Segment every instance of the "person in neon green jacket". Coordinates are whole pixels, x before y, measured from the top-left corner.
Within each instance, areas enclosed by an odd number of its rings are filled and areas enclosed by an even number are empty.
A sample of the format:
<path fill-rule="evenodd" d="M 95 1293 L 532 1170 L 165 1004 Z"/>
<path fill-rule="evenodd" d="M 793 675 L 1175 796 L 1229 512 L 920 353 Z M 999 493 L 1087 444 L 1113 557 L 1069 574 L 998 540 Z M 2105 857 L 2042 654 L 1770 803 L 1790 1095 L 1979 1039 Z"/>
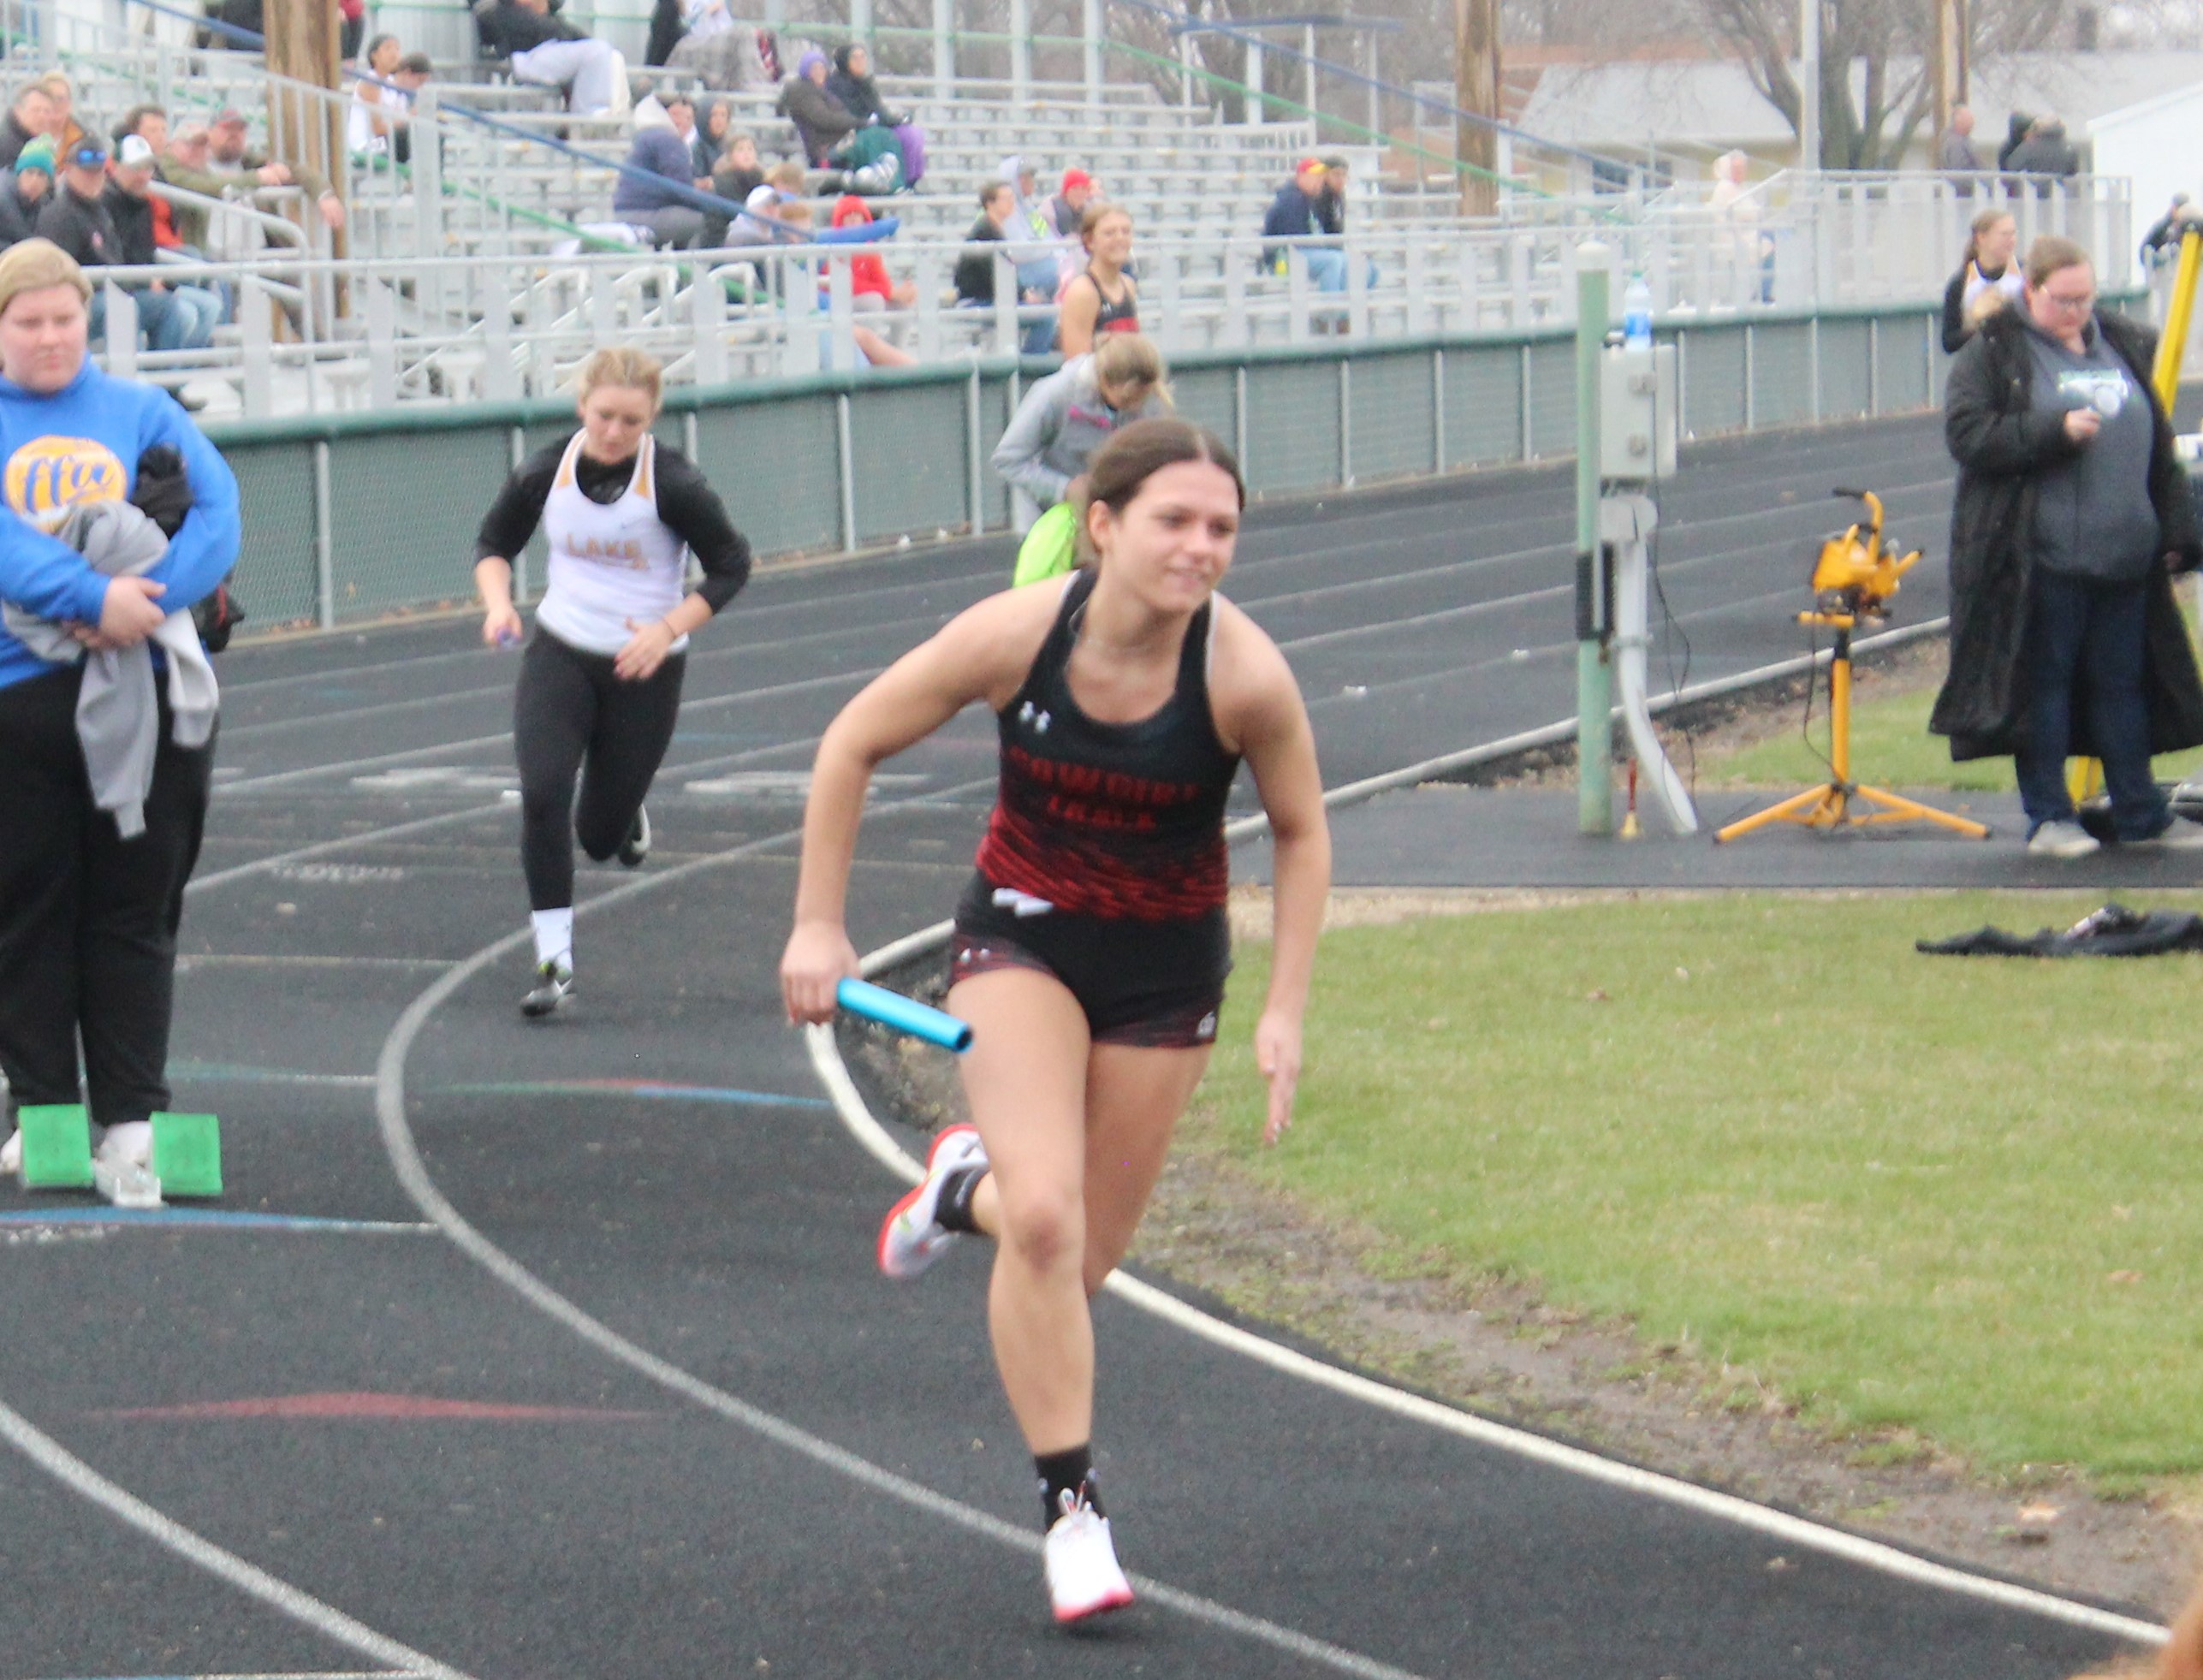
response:
<path fill-rule="evenodd" d="M 1120 427 L 1134 420 L 1167 413 L 1172 407 L 1164 359 L 1152 341 L 1139 334 L 1107 335 L 1093 354 L 1075 359 L 1030 389 L 991 455 L 995 472 L 1031 497 L 1043 510 L 1022 543 L 1012 583 L 1022 584 L 1068 573 L 1075 564 L 1076 496 L 1090 456 Z"/>

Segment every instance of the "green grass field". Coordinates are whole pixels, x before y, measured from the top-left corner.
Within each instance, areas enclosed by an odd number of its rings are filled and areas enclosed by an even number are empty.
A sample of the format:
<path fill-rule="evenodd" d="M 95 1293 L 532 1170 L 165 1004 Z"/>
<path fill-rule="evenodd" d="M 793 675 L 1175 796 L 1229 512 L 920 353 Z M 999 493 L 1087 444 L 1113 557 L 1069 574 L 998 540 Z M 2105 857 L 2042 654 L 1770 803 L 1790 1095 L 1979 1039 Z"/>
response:
<path fill-rule="evenodd" d="M 1449 917 L 1327 934 L 1318 969 L 1297 1122 L 1279 1151 L 1257 1147 L 1262 1096 L 1247 1042 L 1267 979 L 1267 947 L 1243 948 L 1222 1048 L 1185 1131 L 1188 1147 L 1229 1155 L 1246 1172 L 1381 1233 L 1377 1264 L 1390 1271 L 1530 1282 L 1553 1304 L 1629 1320 L 1649 1342 L 1678 1342 L 1710 1372 L 1725 1362 L 1776 1388 L 1826 1428 L 1914 1429 L 1992 1472 L 2071 1463 L 2109 1487 L 2203 1467 L 2203 1088 L 2202 959 L 2039 962 L 1919 956 L 1912 941 L 1975 926 L 2068 924 L 2095 905 L 2081 894 L 1721 897 Z"/>
<path fill-rule="evenodd" d="M 1928 734 L 1927 726 L 1935 690 L 1930 687 L 1871 695 L 1854 706 L 1852 769 L 1856 780 L 1896 788 L 1945 789 L 1961 792 L 2010 792 L 2016 787 L 2009 757 L 1952 763 L 1944 739 Z M 1809 739 L 1796 727 L 1781 734 L 1734 751 L 1701 754 L 1696 761 L 1701 785 L 1783 788 L 1808 786 L 1826 778 L 1829 739 L 1826 687 L 1816 697 Z M 2158 757 L 2154 767 L 2160 780 L 2179 780 L 2203 764 L 2203 750 Z M 1793 717 L 1802 717 L 1802 703 L 1793 709 Z"/>

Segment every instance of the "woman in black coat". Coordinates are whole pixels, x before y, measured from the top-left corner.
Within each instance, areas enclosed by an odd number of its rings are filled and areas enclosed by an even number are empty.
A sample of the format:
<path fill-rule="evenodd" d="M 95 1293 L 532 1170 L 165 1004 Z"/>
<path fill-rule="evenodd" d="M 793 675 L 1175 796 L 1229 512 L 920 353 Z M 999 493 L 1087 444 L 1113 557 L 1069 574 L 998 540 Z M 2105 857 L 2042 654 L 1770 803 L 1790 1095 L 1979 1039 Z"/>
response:
<path fill-rule="evenodd" d="M 2060 856 L 2081 856 L 2096 845 L 2077 825 L 2063 775 L 2068 753 L 2102 757 L 2122 843 L 2161 842 L 2174 822 L 2150 773 L 2150 755 L 2203 744 L 2203 688 L 2169 573 L 2203 563 L 2203 542 L 2167 419 L 2149 381 L 2154 335 L 2118 316 L 2092 316 L 2094 276 L 2086 255 L 2067 240 L 2044 238 L 2029 252 L 2022 302 L 1989 317 L 1951 365 L 1945 404 L 1946 443 L 1960 467 L 1951 542 L 1951 670 L 1931 715 L 1930 730 L 1949 738 L 1953 759 L 2013 755 L 2028 815 L 2030 849 Z"/>
<path fill-rule="evenodd" d="M 862 126 L 875 122 L 892 129 L 909 121 L 908 115 L 890 113 L 872 75 L 868 50 L 860 44 L 846 44 L 834 50 L 834 70 L 826 81 L 826 88 Z"/>

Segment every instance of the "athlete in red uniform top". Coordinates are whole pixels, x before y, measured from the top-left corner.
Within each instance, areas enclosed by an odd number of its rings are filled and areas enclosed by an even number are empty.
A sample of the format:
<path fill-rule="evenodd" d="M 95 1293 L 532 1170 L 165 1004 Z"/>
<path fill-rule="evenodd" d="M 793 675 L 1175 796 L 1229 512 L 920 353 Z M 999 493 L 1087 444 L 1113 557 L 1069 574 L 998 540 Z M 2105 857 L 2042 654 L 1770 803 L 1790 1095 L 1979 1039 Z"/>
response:
<path fill-rule="evenodd" d="M 949 1128 L 935 1141 L 925 1179 L 892 1210 L 880 1234 L 880 1263 L 892 1277 L 914 1276 L 965 1232 L 997 1238 L 989 1314 L 998 1368 L 1042 1484 L 1047 1585 L 1057 1619 L 1068 1623 L 1131 1601 L 1095 1487 L 1090 1446 L 1095 1351 L 1087 1302 L 1125 1252 L 1161 1168 L 1172 1131 L 1208 1062 L 1229 962 L 1222 810 L 1240 760 L 1250 768 L 1274 832 L 1275 947 L 1268 995 L 1254 1036 L 1258 1065 L 1270 1086 L 1265 1140 L 1274 1143 L 1288 1123 L 1300 1063 L 1301 1018 L 1328 882 L 1330 851 L 1310 728 L 1290 670 L 1271 639 L 1214 591 L 1229 565 L 1244 497 L 1235 461 L 1216 438 L 1185 421 L 1157 418 L 1122 429 L 1092 460 L 1087 523 L 1099 566 L 983 600 L 898 662 L 851 703 L 821 741 L 807 816 L 794 926 L 781 965 L 790 1018 L 827 1021 L 838 982 L 858 970 L 844 925 L 844 896 L 866 787 L 874 769 L 982 698 L 997 712 L 1001 743 L 1001 797 L 957 913 L 948 1004 L 977 1033 L 960 1066 L 974 1125 Z"/>

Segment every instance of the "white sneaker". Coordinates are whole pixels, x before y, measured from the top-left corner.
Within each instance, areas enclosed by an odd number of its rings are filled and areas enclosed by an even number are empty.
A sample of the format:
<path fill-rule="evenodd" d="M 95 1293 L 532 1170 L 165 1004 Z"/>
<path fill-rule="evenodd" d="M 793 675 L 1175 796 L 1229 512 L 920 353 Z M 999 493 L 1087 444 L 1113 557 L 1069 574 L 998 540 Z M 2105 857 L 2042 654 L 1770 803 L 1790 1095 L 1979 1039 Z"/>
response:
<path fill-rule="evenodd" d="M 963 1167 L 986 1166 L 985 1149 L 976 1127 L 963 1124 L 946 1129 L 936 1138 L 930 1149 L 925 1177 L 891 1209 L 882 1225 L 877 1242 L 878 1265 L 888 1278 L 905 1279 L 916 1277 L 941 1257 L 960 1233 L 944 1229 L 936 1219 L 940 1194 L 947 1175 Z"/>
<path fill-rule="evenodd" d="M 124 1122 L 108 1128 L 96 1151 L 98 1159 L 115 1163 L 142 1167 L 149 1167 L 152 1144 L 152 1129 L 149 1121 Z"/>
<path fill-rule="evenodd" d="M 10 1134 L 4 1144 L 0 1144 L 0 1174 L 20 1174 L 22 1165 L 23 1143 L 20 1130 Z"/>
<path fill-rule="evenodd" d="M 2053 820 L 2041 823 L 2027 842 L 2029 854 L 2072 859 L 2090 856 L 2101 849 L 2101 844 L 2075 822 Z"/>
<path fill-rule="evenodd" d="M 1054 1614 L 1058 1624 L 1069 1624 L 1132 1604 L 1135 1597 L 1114 1553 L 1108 1521 L 1067 1490 L 1059 1495 L 1064 1512 L 1049 1529 L 1044 1541 L 1044 1573 Z"/>

